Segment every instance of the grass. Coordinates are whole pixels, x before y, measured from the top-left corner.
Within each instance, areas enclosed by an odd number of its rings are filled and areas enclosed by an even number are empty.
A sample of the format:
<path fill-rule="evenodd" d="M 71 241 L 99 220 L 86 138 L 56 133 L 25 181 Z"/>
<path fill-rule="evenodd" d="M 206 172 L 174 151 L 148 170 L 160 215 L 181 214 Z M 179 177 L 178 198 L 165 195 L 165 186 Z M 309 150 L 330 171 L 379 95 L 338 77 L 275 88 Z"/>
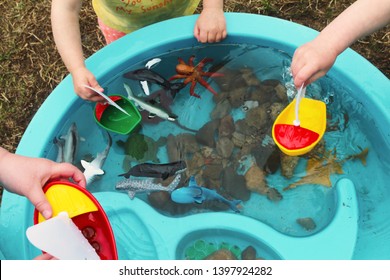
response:
<path fill-rule="evenodd" d="M 0 8 L 2 12 L 0 18 L 0 37 L 2 41 L 0 47 L 0 141 L 2 147 L 14 152 L 29 122 L 42 103 L 50 93 L 68 73 L 62 62 L 53 42 L 50 23 L 50 7 L 51 1 L 39 0 L 29 1 L 0 1 Z M 226 0 L 225 5 L 225 12 L 242 12 L 267 15 L 281 18 L 299 23 L 317 30 L 321 30 L 355 0 Z M 389 54 L 390 50 L 390 27 L 388 26 L 354 44 L 352 48 L 368 59 L 389 78 L 390 76 Z M 90 1 L 85 1 L 80 15 L 80 21 L 83 45 L 86 57 L 90 56 L 104 45 Z M 259 27 L 259 31 L 267 26 Z"/>

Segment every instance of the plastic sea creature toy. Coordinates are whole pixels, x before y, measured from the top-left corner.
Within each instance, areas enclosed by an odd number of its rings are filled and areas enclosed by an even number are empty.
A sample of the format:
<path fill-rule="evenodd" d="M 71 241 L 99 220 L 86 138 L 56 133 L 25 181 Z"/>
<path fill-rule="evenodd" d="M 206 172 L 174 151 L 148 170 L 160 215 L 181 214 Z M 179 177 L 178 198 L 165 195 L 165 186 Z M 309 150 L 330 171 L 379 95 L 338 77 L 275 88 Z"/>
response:
<path fill-rule="evenodd" d="M 153 183 L 153 179 L 126 179 L 121 181 L 116 184 L 116 189 L 119 190 L 123 190 L 128 191 L 129 196 L 132 200 L 133 199 L 137 193 L 148 193 L 156 191 L 164 191 L 171 192 L 175 189 L 176 189 L 181 180 L 181 176 L 179 173 L 170 184 L 166 187 L 160 184 Z"/>
<path fill-rule="evenodd" d="M 187 167 L 185 161 L 177 161 L 163 164 L 149 163 L 142 163 L 134 166 L 127 172 L 118 176 L 123 176 L 128 179 L 130 176 L 141 177 L 149 177 L 166 179 L 171 176 L 176 175 L 185 171 Z"/>
<path fill-rule="evenodd" d="M 84 168 L 84 177 L 85 175 L 87 185 L 89 185 L 97 176 L 105 174 L 103 169 L 102 171 L 102 167 L 106 159 L 112 144 L 112 139 L 109 133 L 105 132 L 107 133 L 108 142 L 105 149 L 101 152 L 96 155 L 95 159 L 94 159 L 90 162 L 84 161 L 86 160 L 81 160 L 81 164 Z"/>
<path fill-rule="evenodd" d="M 151 60 L 149 60 L 145 65 L 145 67 L 146 69 L 150 69 L 154 66 L 161 62 L 161 59 L 159 58 L 155 58 Z M 140 81 L 140 84 L 145 94 L 145 95 L 149 96 L 150 94 L 149 86 L 148 85 L 148 81 Z"/>
<path fill-rule="evenodd" d="M 306 185 L 321 185 L 325 187 L 331 188 L 332 186 L 331 176 L 337 174 L 344 174 L 342 166 L 346 161 L 351 160 L 359 159 L 364 166 L 366 163 L 366 159 L 368 152 L 368 147 L 361 151 L 361 152 L 347 157 L 343 159 L 338 159 L 336 154 L 336 150 L 329 151 L 325 151 L 322 157 L 314 156 L 316 157 L 311 157 L 307 160 L 306 171 L 306 175 L 283 189 L 284 191 L 296 188 L 296 187 Z"/>
<path fill-rule="evenodd" d="M 203 77 L 219 77 L 224 75 L 221 73 L 211 72 L 207 72 L 203 71 L 203 67 L 210 62 L 214 60 L 210 58 L 205 58 L 200 61 L 197 65 L 194 65 L 195 56 L 191 56 L 189 59 L 188 64 L 181 58 L 178 58 L 179 63 L 176 67 L 177 74 L 171 77 L 169 80 L 184 79 L 184 84 L 186 85 L 191 82 L 190 95 L 195 97 L 200 98 L 200 95 L 196 94 L 194 90 L 197 83 L 201 84 L 204 87 L 212 93 L 212 94 L 217 95 L 217 93 Z"/>
<path fill-rule="evenodd" d="M 141 85 L 144 91 L 145 95 L 148 95 L 149 89 L 144 88 L 147 82 L 151 83 L 156 84 L 163 88 L 166 91 L 170 92 L 171 96 L 174 98 L 176 95 L 178 91 L 179 91 L 186 86 L 184 83 L 172 83 L 156 72 L 148 68 L 143 68 L 131 71 L 130 71 L 124 74 L 123 77 L 128 79 L 137 80 L 141 82 L 142 82 Z"/>
<path fill-rule="evenodd" d="M 135 103 L 135 105 L 139 107 L 141 110 L 145 110 L 149 112 L 149 118 L 160 117 L 161 119 L 168 120 L 174 122 L 177 118 L 177 116 L 169 112 L 168 112 L 163 108 L 157 104 L 153 104 L 135 96 L 132 91 L 130 87 L 126 84 L 124 84 L 125 89 L 128 95 L 128 98 Z"/>
<path fill-rule="evenodd" d="M 126 156 L 124 160 L 124 170 L 127 170 L 131 168 L 131 162 L 160 162 L 157 155 L 158 153 L 158 149 L 166 143 L 166 139 L 164 137 L 160 137 L 157 141 L 150 137 L 146 135 L 134 132 L 132 132 L 125 141 L 119 140 L 115 142 L 123 151 Z"/>
<path fill-rule="evenodd" d="M 229 200 L 225 198 L 219 194 L 214 190 L 199 186 L 196 182 L 194 176 L 191 176 L 188 186 L 174 190 L 171 194 L 171 198 L 173 202 L 180 203 L 198 203 L 200 204 L 207 200 L 217 200 L 222 202 L 226 204 L 236 213 L 240 212 L 237 206 L 243 201 L 239 200 Z"/>
<path fill-rule="evenodd" d="M 54 139 L 54 143 L 57 145 L 58 149 L 57 157 L 56 161 L 59 162 L 66 162 L 74 164 L 75 162 L 76 155 L 78 150 L 79 142 L 81 139 L 79 136 L 76 123 L 72 123 L 68 130 L 66 134 Z"/>
<path fill-rule="evenodd" d="M 45 186 L 43 189 L 47 198 L 53 209 L 53 217 L 55 217 L 62 212 L 67 212 L 68 216 L 81 232 L 95 250 L 101 260 L 114 260 L 118 259 L 117 250 L 115 240 L 111 226 L 105 212 L 99 203 L 91 193 L 75 184 L 63 181 L 53 181 Z M 34 215 L 34 224 L 42 223 L 46 220 L 35 208 Z M 67 246 L 67 244 L 63 242 L 63 246 Z"/>
<path fill-rule="evenodd" d="M 305 88 L 302 86 L 298 91 L 296 98 L 281 112 L 274 122 L 272 130 L 272 136 L 275 142 L 282 152 L 291 156 L 297 156 L 305 154 L 312 150 L 316 144 L 320 141 L 324 134 L 326 129 L 326 106 L 324 102 L 303 97 L 305 93 Z"/>

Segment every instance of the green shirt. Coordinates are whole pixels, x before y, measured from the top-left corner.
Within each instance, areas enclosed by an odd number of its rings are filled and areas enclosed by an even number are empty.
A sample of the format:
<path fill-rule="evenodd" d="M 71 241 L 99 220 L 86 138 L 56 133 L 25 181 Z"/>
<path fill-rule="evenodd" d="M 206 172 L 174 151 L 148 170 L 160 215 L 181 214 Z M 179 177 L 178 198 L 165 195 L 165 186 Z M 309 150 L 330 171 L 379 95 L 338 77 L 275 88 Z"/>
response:
<path fill-rule="evenodd" d="M 129 33 L 143 27 L 154 23 L 172 18 L 193 14 L 199 4 L 200 0 L 92 0 L 93 7 L 98 17 L 103 23 L 109 27 L 122 32 Z"/>

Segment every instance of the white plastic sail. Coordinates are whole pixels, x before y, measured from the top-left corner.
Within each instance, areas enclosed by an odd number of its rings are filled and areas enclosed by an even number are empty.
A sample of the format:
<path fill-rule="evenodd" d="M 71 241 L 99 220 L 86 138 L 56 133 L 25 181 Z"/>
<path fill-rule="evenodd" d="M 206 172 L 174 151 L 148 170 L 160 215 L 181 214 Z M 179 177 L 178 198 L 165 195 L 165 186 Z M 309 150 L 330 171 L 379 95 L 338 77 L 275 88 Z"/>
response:
<path fill-rule="evenodd" d="M 61 212 L 56 216 L 43 222 L 37 224 L 28 228 L 26 232 L 27 238 L 34 246 L 60 260 L 101 260 L 95 250 L 77 227 L 69 217 L 67 212 Z"/>
<path fill-rule="evenodd" d="M 301 84 L 303 85 L 299 88 L 295 98 L 296 98 L 295 111 L 295 120 L 293 122 L 294 126 L 300 126 L 299 113 L 299 107 L 301 99 L 305 96 L 306 88 L 305 89 L 304 84 Z"/>
<path fill-rule="evenodd" d="M 111 105 L 115 107 L 127 115 L 130 116 L 130 114 L 117 104 L 106 95 L 103 93 L 95 89 L 94 88 L 87 85 L 85 85 L 83 86 L 95 92 L 96 93 L 97 93 L 104 98 L 105 98 L 107 102 Z"/>

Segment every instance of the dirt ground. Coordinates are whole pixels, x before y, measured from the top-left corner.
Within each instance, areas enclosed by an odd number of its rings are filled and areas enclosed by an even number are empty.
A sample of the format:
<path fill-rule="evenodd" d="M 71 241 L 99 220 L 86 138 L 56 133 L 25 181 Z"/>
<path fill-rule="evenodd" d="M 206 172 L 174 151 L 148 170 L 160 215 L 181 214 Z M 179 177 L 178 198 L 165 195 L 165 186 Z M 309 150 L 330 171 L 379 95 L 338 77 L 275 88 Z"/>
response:
<path fill-rule="evenodd" d="M 2 147 L 14 152 L 29 122 L 42 103 L 50 93 L 68 73 L 62 62 L 53 42 L 50 23 L 50 7 L 51 1 L 39 0 L 31 1 L 0 1 L 0 8 L 2 14 L 0 18 L 0 36 L 2 40 L 0 47 L 0 141 Z M 225 5 L 225 12 L 241 12 L 267 15 L 293 21 L 318 30 L 322 29 L 342 11 L 351 4 L 354 0 L 226 0 Z M 390 25 L 356 43 L 351 47 L 365 57 L 386 75 L 390 77 L 389 53 L 390 49 Z M 83 45 L 86 58 L 104 46 L 103 37 L 97 27 L 96 17 L 91 7 L 90 1 L 83 1 L 83 7 L 80 16 L 80 21 Z"/>

